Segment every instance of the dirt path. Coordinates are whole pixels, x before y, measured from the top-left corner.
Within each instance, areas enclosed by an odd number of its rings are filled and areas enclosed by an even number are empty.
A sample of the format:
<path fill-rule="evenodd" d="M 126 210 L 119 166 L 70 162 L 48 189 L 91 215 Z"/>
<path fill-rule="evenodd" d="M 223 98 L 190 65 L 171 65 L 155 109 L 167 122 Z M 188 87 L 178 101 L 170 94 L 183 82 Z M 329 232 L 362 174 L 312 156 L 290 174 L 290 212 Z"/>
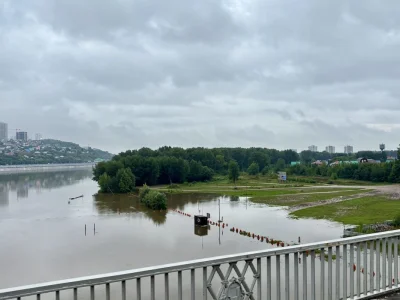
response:
<path fill-rule="evenodd" d="M 289 207 L 288 210 L 291 212 L 306 208 L 309 208 L 319 206 L 336 203 L 347 201 L 364 197 L 377 195 L 380 194 L 376 191 L 370 191 L 372 192 L 361 193 L 350 196 L 342 196 L 334 198 L 323 200 L 312 202 L 303 203 L 301 204 Z"/>

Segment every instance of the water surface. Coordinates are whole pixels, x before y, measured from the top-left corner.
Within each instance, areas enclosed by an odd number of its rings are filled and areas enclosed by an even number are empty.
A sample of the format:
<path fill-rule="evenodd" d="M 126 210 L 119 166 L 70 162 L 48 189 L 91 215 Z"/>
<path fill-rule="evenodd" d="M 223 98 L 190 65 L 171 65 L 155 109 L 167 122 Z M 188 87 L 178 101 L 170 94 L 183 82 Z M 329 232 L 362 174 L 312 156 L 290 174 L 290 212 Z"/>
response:
<path fill-rule="evenodd" d="M 161 212 L 150 211 L 140 205 L 136 197 L 124 195 L 103 195 L 93 196 L 98 190 L 97 184 L 91 180 L 91 170 L 0 176 L 0 269 L 7 272 L 0 272 L 0 288 L 129 269 L 173 262 L 271 248 L 271 245 L 230 232 L 227 228 L 223 229 L 213 226 L 204 234 L 195 231 L 193 219 L 179 214 L 173 211 Z M 296 241 L 300 235 L 303 243 L 338 238 L 344 229 L 338 224 L 319 220 L 297 220 L 288 218 L 288 213 L 284 208 L 255 204 L 245 198 L 218 197 L 214 195 L 194 194 L 168 195 L 168 206 L 191 214 L 202 213 L 211 213 L 211 220 L 218 220 L 219 208 L 225 223 L 241 229 L 288 242 Z M 73 200 L 68 203 L 68 198 L 84 194 L 82 199 Z"/>

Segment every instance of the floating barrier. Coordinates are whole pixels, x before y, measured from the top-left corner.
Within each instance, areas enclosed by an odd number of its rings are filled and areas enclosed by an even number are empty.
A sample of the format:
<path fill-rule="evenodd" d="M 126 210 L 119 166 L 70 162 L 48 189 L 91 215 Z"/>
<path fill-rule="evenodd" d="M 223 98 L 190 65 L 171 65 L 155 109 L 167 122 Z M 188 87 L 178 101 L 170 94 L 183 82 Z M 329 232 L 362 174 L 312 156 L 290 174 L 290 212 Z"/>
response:
<path fill-rule="evenodd" d="M 285 242 L 264 236 L 253 233 L 248 232 L 244 230 L 237 228 L 233 227 L 229 229 L 229 231 L 240 234 L 240 235 L 249 237 L 255 239 L 256 237 L 258 241 L 268 243 L 272 245 L 277 245 L 277 247 L 285 247 Z M 228 227 L 228 223 L 219 222 L 215 222 L 211 220 L 208 220 L 208 224 L 211 225 L 224 228 Z M 191 217 L 193 215 L 174 209 L 171 210 L 184 216 Z M 355 272 L 357 271 L 357 267 L 354 263 L 352 267 L 354 273 Z M 360 268 L 359 269 L 361 274 L 364 274 L 364 268 L 362 267 Z M 377 276 L 376 275 L 375 271 L 372 271 L 372 272 L 373 277 Z M 309 255 L 309 251 L 305 251 L 305 252 L 308 258 Z M 286 244 L 287 247 L 291 246 L 291 244 L 287 243 Z M 395 279 L 393 277 L 392 281 L 394 285 Z M 300 242 L 300 237 L 299 240 Z M 368 275 L 370 274 L 369 272 Z"/>

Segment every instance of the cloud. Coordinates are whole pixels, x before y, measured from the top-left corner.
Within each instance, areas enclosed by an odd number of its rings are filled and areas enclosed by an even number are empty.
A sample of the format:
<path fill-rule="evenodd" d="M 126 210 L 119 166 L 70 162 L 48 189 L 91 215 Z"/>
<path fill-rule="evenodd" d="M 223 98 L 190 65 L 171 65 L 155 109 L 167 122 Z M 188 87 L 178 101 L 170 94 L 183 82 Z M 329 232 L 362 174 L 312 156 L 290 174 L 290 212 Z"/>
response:
<path fill-rule="evenodd" d="M 385 142 L 388 148 L 395 148 L 399 142 L 396 132 L 400 107 L 400 20 L 400 3 L 395 0 L 379 5 L 374 1 L 352 2 L 342 0 L 331 2 L 312 0 L 305 2 L 290 0 L 279 1 L 207 0 L 194 3 L 181 0 L 162 1 L 150 0 L 106 0 L 102 1 L 52 0 L 22 1 L 0 0 L 0 121 L 8 122 L 10 128 L 26 129 L 31 136 L 40 131 L 45 137 L 59 138 L 116 152 L 144 146 L 155 147 L 164 145 L 193 146 L 259 146 L 304 149 L 310 144 L 324 145 L 335 144 L 338 148 L 350 142 L 357 149 L 377 148 L 377 143 Z"/>

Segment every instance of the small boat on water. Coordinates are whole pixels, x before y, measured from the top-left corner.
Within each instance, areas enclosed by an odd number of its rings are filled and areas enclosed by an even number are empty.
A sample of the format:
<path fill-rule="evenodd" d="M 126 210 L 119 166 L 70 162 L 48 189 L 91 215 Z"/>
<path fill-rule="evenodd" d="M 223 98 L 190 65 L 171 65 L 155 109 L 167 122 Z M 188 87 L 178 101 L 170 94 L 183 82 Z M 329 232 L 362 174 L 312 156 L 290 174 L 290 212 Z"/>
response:
<path fill-rule="evenodd" d="M 81 195 L 80 196 L 69 198 L 69 200 L 74 200 L 79 198 L 83 198 L 85 196 Z"/>

